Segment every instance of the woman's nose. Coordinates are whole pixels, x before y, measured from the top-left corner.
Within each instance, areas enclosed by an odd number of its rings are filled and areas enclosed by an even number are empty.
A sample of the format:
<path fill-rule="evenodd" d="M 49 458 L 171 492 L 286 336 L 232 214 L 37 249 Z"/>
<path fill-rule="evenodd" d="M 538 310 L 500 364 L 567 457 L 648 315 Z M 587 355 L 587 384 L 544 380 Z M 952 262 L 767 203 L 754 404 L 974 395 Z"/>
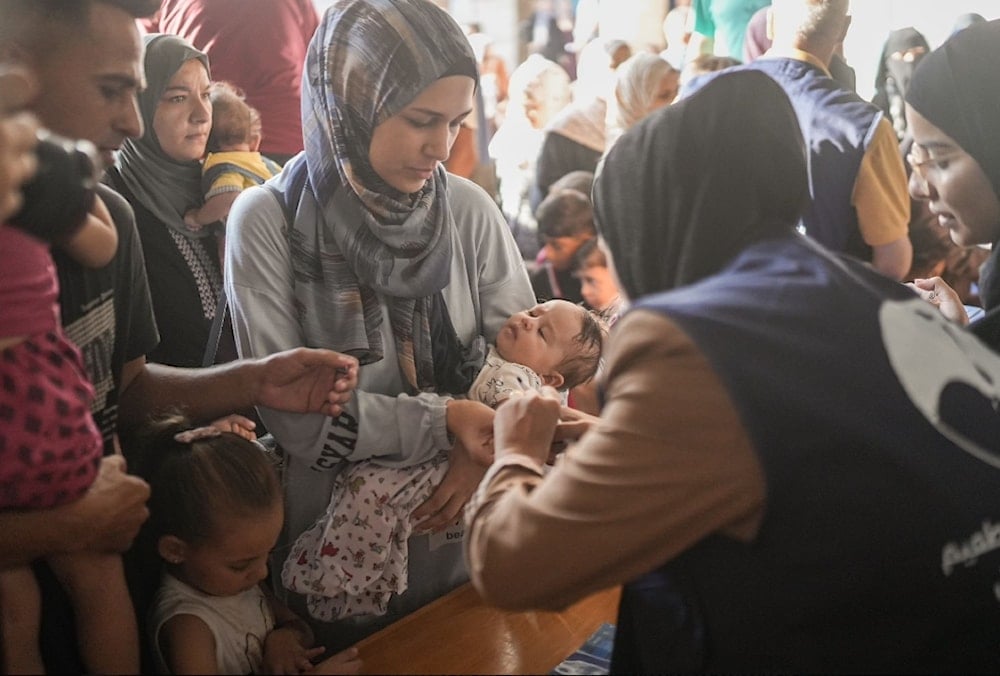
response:
<path fill-rule="evenodd" d="M 192 120 L 196 122 L 211 122 L 211 118 L 212 110 L 210 101 L 206 98 L 196 97 L 196 103 L 192 111 Z"/>
<path fill-rule="evenodd" d="M 450 129 L 447 125 L 443 125 L 441 129 L 436 129 L 432 132 L 432 136 L 425 145 L 425 151 L 428 156 L 438 161 L 443 162 L 447 160 L 450 154 L 451 145 L 453 140 Z"/>

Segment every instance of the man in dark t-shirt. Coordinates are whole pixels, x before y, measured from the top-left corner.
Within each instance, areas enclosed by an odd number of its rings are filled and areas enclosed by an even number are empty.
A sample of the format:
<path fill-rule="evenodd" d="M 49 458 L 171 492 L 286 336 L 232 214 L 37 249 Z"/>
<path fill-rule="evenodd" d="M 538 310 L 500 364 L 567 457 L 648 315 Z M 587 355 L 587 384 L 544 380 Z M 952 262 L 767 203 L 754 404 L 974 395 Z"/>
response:
<path fill-rule="evenodd" d="M 104 439 L 106 455 L 114 451 L 114 437 L 117 431 L 119 387 L 125 363 L 141 358 L 157 345 L 158 335 L 152 309 L 143 258 L 131 208 L 122 197 L 106 186 L 100 185 L 97 192 L 110 212 L 118 232 L 118 254 L 105 268 L 95 269 L 84 267 L 57 248 L 52 251 L 59 277 L 61 315 L 65 332 L 81 351 L 87 371 L 95 390 L 92 412 Z"/>
<path fill-rule="evenodd" d="M 336 416 L 357 380 L 357 360 L 328 350 L 295 349 L 256 360 L 244 360 L 209 369 L 179 369 L 146 363 L 145 355 L 158 341 L 144 265 L 131 208 L 115 192 L 101 186 L 97 192 L 114 217 L 120 246 L 111 264 L 97 271 L 81 268 L 56 252 L 62 318 L 70 338 L 82 348 L 89 377 L 94 381 L 98 395 L 92 410 L 104 436 L 106 453 L 113 454 L 117 431 L 135 425 L 159 411 L 182 405 L 193 421 L 207 421 L 258 405 L 298 412 L 320 412 Z M 144 83 L 141 39 L 134 19 L 154 13 L 159 0 L 3 0 L 0 23 L 0 67 L 9 59 L 28 70 L 38 82 L 38 94 L 31 106 L 44 127 L 65 137 L 93 142 L 107 167 L 125 138 L 142 135 L 137 96 Z M 54 509 L 30 512 L 0 512 L 0 567 L 23 565 L 50 555 L 88 551 L 126 551 L 146 516 L 147 484 L 126 474 L 123 459 L 111 454 L 102 461 L 97 480 L 80 499 Z M 69 604 L 46 568 L 35 567 L 43 592 L 42 654 L 49 672 L 81 673 Z"/>

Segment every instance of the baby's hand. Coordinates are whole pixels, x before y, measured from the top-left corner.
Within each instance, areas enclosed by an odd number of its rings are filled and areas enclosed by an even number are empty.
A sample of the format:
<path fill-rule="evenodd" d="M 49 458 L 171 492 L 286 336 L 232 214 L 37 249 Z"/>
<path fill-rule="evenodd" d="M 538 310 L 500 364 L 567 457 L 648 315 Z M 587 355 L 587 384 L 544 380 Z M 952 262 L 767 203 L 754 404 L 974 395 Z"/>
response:
<path fill-rule="evenodd" d="M 194 232 L 200 232 L 204 226 L 198 222 L 197 217 L 198 209 L 191 209 L 185 213 L 183 220 L 188 229 Z"/>
<path fill-rule="evenodd" d="M 253 441 L 257 438 L 255 432 L 256 423 L 253 421 L 239 414 L 232 414 L 211 422 L 209 426 L 216 428 L 221 432 L 231 432 L 248 440 Z"/>
<path fill-rule="evenodd" d="M 307 648 L 302 645 L 299 632 L 291 628 L 284 627 L 272 630 L 265 638 L 264 645 L 262 668 L 262 673 L 281 674 L 298 674 L 313 670 L 312 659 L 322 655 L 325 650 L 322 646 Z"/>
<path fill-rule="evenodd" d="M 363 663 L 359 656 L 357 648 L 351 647 L 324 660 L 306 672 L 312 674 L 348 675 L 359 673 Z"/>

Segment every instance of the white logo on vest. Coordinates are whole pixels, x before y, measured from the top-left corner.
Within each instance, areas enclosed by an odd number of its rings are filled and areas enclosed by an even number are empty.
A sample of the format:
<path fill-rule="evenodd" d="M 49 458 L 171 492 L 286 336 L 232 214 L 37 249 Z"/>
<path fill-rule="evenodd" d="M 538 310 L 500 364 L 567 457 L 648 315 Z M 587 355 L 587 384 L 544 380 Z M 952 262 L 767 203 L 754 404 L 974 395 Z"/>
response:
<path fill-rule="evenodd" d="M 920 299 L 915 298 L 911 301 L 883 303 L 879 313 L 884 346 L 890 362 L 901 385 L 913 403 L 933 426 L 955 444 L 973 456 L 995 468 L 1000 468 L 1000 414 L 997 409 L 1000 398 L 1000 358 L 965 329 L 946 320 L 937 310 Z"/>

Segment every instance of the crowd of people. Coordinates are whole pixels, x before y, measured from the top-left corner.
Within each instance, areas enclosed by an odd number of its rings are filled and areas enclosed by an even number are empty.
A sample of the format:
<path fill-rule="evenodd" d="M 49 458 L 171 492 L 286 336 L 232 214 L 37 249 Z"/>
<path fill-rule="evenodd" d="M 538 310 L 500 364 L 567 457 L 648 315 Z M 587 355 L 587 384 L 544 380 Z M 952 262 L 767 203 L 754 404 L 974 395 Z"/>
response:
<path fill-rule="evenodd" d="M 849 0 L 681 1 L 665 17 L 660 45 L 574 32 L 570 3 L 539 2 L 521 31 L 528 58 L 509 72 L 479 27 L 463 27 L 431 0 L 335 0 L 321 17 L 307 0 L 3 0 L 0 10 L 0 668 L 5 673 L 358 673 L 357 642 L 471 579 L 486 601 L 510 609 L 559 609 L 600 589 L 623 585 L 611 671 L 993 671 L 1000 662 L 997 535 L 1000 446 L 994 433 L 1000 364 L 1000 22 L 968 14 L 936 50 L 912 27 L 888 36 L 872 103 L 858 95 L 843 53 Z M 280 38 L 277 55 L 261 51 L 259 27 Z"/>

